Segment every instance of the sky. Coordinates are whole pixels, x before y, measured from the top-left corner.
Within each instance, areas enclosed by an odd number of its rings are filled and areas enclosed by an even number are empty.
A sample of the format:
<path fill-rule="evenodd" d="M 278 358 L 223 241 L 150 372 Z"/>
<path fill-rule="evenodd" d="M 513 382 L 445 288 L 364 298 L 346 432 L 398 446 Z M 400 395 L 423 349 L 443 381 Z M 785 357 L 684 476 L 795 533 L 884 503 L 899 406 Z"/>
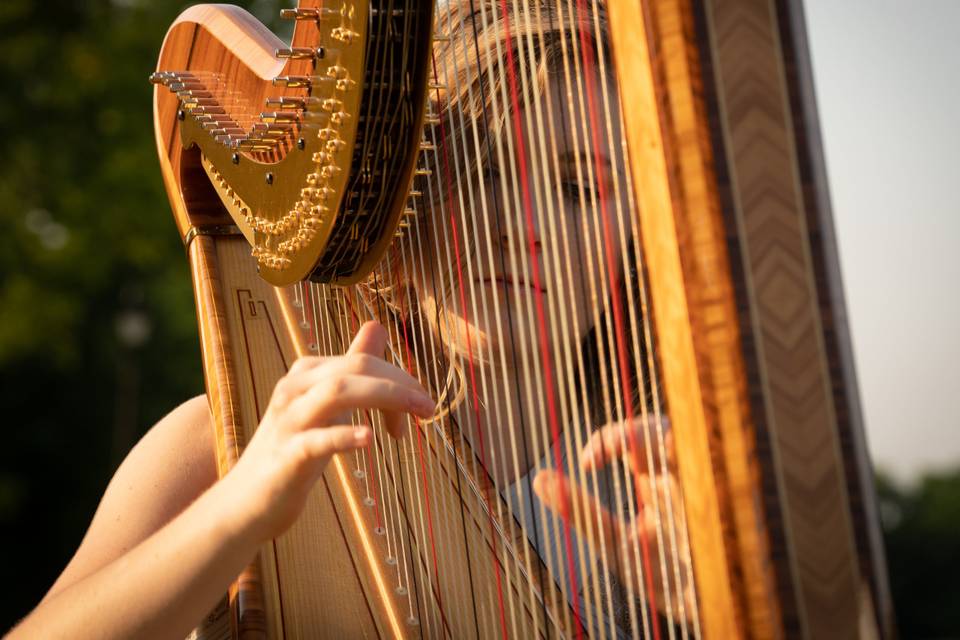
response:
<path fill-rule="evenodd" d="M 874 465 L 904 482 L 917 480 L 923 472 L 960 467 L 960 178 L 960 35 L 960 0 L 805 0 L 805 11 L 841 262 L 869 448 Z"/>

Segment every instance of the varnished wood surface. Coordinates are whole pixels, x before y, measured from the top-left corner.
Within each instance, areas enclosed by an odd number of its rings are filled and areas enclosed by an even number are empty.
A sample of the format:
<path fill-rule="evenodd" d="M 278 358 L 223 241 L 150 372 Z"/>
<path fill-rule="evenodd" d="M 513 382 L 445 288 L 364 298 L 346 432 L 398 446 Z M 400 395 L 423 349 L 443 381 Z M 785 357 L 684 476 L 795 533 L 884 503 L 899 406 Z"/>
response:
<path fill-rule="evenodd" d="M 677 447 L 679 469 L 687 520 L 692 524 L 689 530 L 702 624 L 708 638 L 730 638 L 744 636 L 744 606 L 734 536 L 730 520 L 730 496 L 726 491 L 727 473 L 718 454 L 722 445 L 709 393 L 699 375 L 696 345 L 690 322 L 692 301 L 685 285 L 680 250 L 683 228 L 678 228 L 664 138 L 661 129 L 658 93 L 646 37 L 649 29 L 642 5 L 626 1 L 609 3 L 612 38 L 618 61 L 617 72 L 622 102 L 633 106 L 624 112 L 624 122 L 637 201 L 647 269 L 649 274 L 664 386 Z"/>
<path fill-rule="evenodd" d="M 784 20 L 772 2 L 717 0 L 704 5 L 670 0 L 648 0 L 643 9 L 611 2 L 613 34 L 620 55 L 631 33 L 644 32 L 652 45 L 623 57 L 632 61 L 618 70 L 624 103 L 643 106 L 624 112 L 645 247 L 670 414 L 674 422 L 688 519 L 699 524 L 690 532 L 706 637 L 875 637 L 888 613 L 874 611 L 871 594 L 885 592 L 885 575 L 873 564 L 870 536 L 855 531 L 876 531 L 877 523 L 860 504 L 872 489 L 863 469 L 863 458 L 846 442 L 858 436 L 849 420 L 849 398 L 856 395 L 855 383 L 835 364 L 838 327 L 830 319 L 843 310 L 825 287 L 821 217 L 812 213 L 825 199 L 811 182 L 801 182 L 803 156 L 817 140 L 799 139 L 790 92 L 799 93 L 795 53 L 783 50 Z M 719 521 L 718 543 L 730 561 L 727 575 L 716 565 L 703 567 L 702 507 Z M 737 615 L 732 625 L 708 611 L 719 595 L 728 597 Z M 697 443 L 706 443 L 710 456 L 697 456 Z M 641 58 L 651 62 L 652 71 L 637 69 Z M 713 462 L 713 477 L 706 477 L 707 459 Z M 846 483 L 855 478 L 854 500 Z"/>

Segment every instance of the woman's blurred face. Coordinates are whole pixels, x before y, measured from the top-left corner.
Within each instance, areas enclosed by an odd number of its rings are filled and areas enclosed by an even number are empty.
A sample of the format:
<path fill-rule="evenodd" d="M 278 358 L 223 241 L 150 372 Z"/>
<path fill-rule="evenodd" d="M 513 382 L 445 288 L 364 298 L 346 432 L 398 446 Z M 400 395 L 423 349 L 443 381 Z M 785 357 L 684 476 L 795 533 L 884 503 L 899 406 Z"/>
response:
<path fill-rule="evenodd" d="M 476 361 L 499 360 L 501 348 L 508 368 L 519 367 L 522 355 L 538 357 L 545 346 L 556 363 L 564 343 L 575 350 L 608 304 L 610 264 L 615 277 L 622 273 L 622 242 L 630 225 L 625 184 L 614 162 L 614 146 L 621 143 L 615 82 L 606 83 L 614 124 L 606 125 L 600 88 L 594 87 L 600 128 L 591 136 L 585 96 L 566 93 L 561 76 L 552 73 L 553 89 L 535 106 L 520 109 L 520 138 L 513 118 L 497 140 L 491 140 L 492 149 L 481 176 L 474 175 L 471 186 L 463 178 L 453 194 L 456 239 L 450 225 L 449 198 L 443 202 L 445 221 L 431 223 L 429 235 L 436 234 L 437 248 L 429 247 L 434 262 L 418 292 L 422 312 L 437 336 L 441 336 L 464 357 L 470 355 Z M 437 154 L 462 152 L 466 142 L 455 132 Z M 459 246 L 461 267 L 457 267 L 455 244 Z M 605 214 L 601 207 L 601 190 L 605 198 Z"/>

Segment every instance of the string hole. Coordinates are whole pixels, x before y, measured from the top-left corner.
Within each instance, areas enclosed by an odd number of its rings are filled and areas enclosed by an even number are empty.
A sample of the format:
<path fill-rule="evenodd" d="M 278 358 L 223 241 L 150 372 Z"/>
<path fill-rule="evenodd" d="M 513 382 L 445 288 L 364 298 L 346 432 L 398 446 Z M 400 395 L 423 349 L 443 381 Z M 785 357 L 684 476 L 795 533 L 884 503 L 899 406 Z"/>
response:
<path fill-rule="evenodd" d="M 375 534 L 380 536 L 385 535 L 386 531 L 384 527 L 380 526 L 374 528 L 374 532 Z"/>
<path fill-rule="evenodd" d="M 363 479 L 365 476 L 364 470 L 358 469 L 354 471 L 354 476 L 358 479 Z"/>
<path fill-rule="evenodd" d="M 240 160 L 240 154 L 238 153 L 233 153 L 231 157 L 231 160 L 234 165 L 239 164 Z"/>
<path fill-rule="evenodd" d="M 395 591 L 397 595 L 402 597 L 407 595 L 407 590 L 402 586 L 398 586 Z"/>
<path fill-rule="evenodd" d="M 265 177 L 266 184 L 271 185 L 272 185 L 274 181 L 274 177 L 273 173 L 268 172 Z"/>
<path fill-rule="evenodd" d="M 417 618 L 411 616 L 407 618 L 407 624 L 410 626 L 417 626 L 418 622 Z"/>
<path fill-rule="evenodd" d="M 393 566 L 397 564 L 397 560 L 395 557 L 389 556 L 385 559 L 386 564 Z"/>
<path fill-rule="evenodd" d="M 317 351 L 317 346 L 315 343 L 311 343 L 308 345 L 308 349 L 311 351 Z"/>
<path fill-rule="evenodd" d="M 305 139 L 301 137 L 297 141 L 297 148 L 301 150 L 305 149 L 306 143 Z"/>
<path fill-rule="evenodd" d="M 375 505 L 375 501 L 370 497 L 364 498 L 364 502 L 365 506 L 369 507 L 373 507 Z"/>

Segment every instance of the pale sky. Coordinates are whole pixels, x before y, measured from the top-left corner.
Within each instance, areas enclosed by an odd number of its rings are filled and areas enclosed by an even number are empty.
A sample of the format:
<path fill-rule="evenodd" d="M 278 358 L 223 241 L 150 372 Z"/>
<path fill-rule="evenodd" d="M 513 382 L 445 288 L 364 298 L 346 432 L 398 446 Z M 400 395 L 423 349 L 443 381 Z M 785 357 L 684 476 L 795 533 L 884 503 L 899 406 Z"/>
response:
<path fill-rule="evenodd" d="M 960 467 L 960 183 L 960 0 L 806 0 L 805 7 L 839 248 L 868 440 L 874 464 L 907 481 L 924 470 Z"/>

